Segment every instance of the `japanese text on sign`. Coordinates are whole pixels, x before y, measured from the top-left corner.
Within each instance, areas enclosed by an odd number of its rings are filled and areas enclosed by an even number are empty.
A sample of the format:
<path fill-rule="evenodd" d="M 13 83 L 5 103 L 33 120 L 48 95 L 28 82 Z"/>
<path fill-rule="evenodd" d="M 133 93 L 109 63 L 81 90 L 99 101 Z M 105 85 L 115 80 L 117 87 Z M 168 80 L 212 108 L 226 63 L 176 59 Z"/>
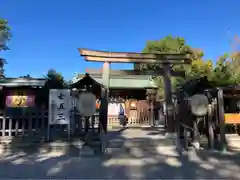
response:
<path fill-rule="evenodd" d="M 69 124 L 69 113 L 71 108 L 70 103 L 70 91 L 68 90 L 60 90 L 52 89 L 51 91 L 50 89 L 49 107 L 49 112 L 51 113 L 49 117 L 49 124 Z"/>
<path fill-rule="evenodd" d="M 6 94 L 6 106 L 8 107 L 15 108 L 32 107 L 35 105 L 35 95 L 30 91 L 26 91 L 20 90 L 18 91 L 7 91 Z"/>

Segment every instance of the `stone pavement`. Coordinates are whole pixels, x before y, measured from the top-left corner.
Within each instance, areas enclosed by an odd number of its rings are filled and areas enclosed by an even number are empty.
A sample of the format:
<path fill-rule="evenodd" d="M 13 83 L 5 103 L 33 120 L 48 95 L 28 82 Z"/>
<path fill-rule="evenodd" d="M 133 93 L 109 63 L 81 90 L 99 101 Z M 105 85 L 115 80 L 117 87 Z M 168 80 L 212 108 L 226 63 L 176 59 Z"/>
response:
<path fill-rule="evenodd" d="M 109 132 L 109 146 L 107 156 L 101 157 L 95 155 L 89 156 L 73 156 L 67 152 L 58 152 L 34 153 L 28 154 L 19 151 L 14 154 L 9 154 L 1 157 L 0 162 L 0 179 L 7 178 L 53 178 L 84 179 L 149 179 L 147 178 L 156 179 L 166 178 L 177 179 L 193 178 L 196 179 L 218 179 L 222 178 L 233 179 L 240 179 L 240 156 L 239 152 L 230 153 L 206 152 L 202 150 L 198 152 L 193 151 L 181 153 L 177 152 L 173 144 L 173 140 L 165 137 L 162 128 L 153 128 L 141 127 L 122 130 L 117 130 Z"/>

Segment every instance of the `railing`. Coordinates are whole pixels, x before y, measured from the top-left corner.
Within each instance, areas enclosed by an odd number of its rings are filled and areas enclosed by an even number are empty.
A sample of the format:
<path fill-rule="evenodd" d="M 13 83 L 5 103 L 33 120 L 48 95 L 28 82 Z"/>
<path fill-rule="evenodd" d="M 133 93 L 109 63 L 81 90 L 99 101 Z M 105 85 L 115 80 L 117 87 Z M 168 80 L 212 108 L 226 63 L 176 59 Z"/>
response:
<path fill-rule="evenodd" d="M 44 136 L 47 134 L 48 120 L 48 112 L 44 111 L 45 112 L 27 112 L 19 115 L 6 115 L 6 113 L 1 111 L 0 116 L 0 136 L 3 137 L 8 137 L 21 136 L 19 137 L 28 136 Z"/>
<path fill-rule="evenodd" d="M 5 112 L 0 112 L 0 140 L 16 137 L 22 138 L 31 137 L 35 139 L 47 139 L 48 135 L 49 126 L 48 125 L 48 111 L 38 111 L 34 111 L 22 113 L 15 115 L 11 113 L 9 115 Z M 85 124 L 86 123 L 85 118 L 76 113 L 72 113 L 70 120 L 70 124 L 71 136 L 84 132 Z M 131 125 L 149 124 L 149 119 L 147 114 L 138 113 L 140 114 L 135 117 L 137 118 L 128 119 L 128 123 Z M 89 118 L 89 128 L 97 131 L 99 124 L 99 115 L 95 113 L 95 115 Z M 108 126 L 120 126 L 120 121 L 118 116 L 108 116 Z M 54 132 L 59 132 L 63 131 L 66 132 L 68 127 L 60 125 L 62 126 L 54 125 Z"/>

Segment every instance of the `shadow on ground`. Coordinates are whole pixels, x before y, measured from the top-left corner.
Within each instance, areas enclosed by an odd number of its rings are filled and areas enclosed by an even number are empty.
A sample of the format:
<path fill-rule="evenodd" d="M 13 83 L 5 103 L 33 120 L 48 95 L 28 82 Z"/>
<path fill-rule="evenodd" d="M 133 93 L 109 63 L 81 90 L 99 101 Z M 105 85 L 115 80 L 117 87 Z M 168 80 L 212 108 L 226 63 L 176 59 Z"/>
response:
<path fill-rule="evenodd" d="M 240 154 L 236 152 L 226 153 L 199 151 L 179 152 L 175 150 L 173 139 L 166 138 L 163 128 L 152 128 L 143 127 L 139 128 L 129 128 L 118 130 L 113 130 L 108 133 L 108 138 L 109 142 L 106 156 L 102 156 L 94 154 L 82 155 L 77 150 L 73 152 L 71 148 L 59 149 L 46 149 L 42 150 L 42 146 L 32 148 L 30 152 L 29 149 L 23 148 L 6 153 L 1 156 L 0 165 L 0 179 L 7 178 L 57 178 L 80 179 L 104 179 L 108 178 L 127 179 L 144 179 L 148 178 L 155 179 L 167 178 L 176 179 L 194 178 L 195 179 L 216 178 L 238 179 L 240 167 Z"/>

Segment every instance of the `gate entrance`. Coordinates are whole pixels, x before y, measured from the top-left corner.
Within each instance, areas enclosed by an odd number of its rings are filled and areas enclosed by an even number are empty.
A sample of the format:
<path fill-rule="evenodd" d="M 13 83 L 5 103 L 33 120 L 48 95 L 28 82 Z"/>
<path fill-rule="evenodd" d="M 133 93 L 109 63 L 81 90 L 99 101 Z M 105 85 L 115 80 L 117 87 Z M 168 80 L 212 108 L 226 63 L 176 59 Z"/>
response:
<path fill-rule="evenodd" d="M 150 64 L 148 63 L 157 64 L 161 64 L 163 68 L 152 71 L 131 70 L 125 71 L 127 76 L 131 74 L 140 75 L 164 76 L 165 103 L 166 101 L 166 114 L 167 130 L 170 134 L 175 131 L 174 118 L 173 108 L 172 97 L 171 83 L 170 76 L 184 76 L 186 72 L 176 72 L 172 70 L 172 66 L 178 64 L 187 64 L 192 62 L 185 54 L 153 54 L 141 53 L 119 52 L 114 52 L 98 51 L 78 48 L 80 55 L 84 57 L 86 61 L 103 62 L 102 81 L 103 86 L 104 84 L 105 90 L 101 94 L 101 99 L 100 118 L 99 120 L 102 125 L 104 132 L 107 132 L 107 116 L 108 108 L 109 88 L 109 84 L 110 84 L 109 80 L 112 72 L 110 69 L 110 63 L 137 63 Z M 152 101 L 151 106 L 153 106 L 153 99 L 154 93 L 149 91 L 149 100 Z M 150 108 L 153 115 L 153 108 Z"/>

